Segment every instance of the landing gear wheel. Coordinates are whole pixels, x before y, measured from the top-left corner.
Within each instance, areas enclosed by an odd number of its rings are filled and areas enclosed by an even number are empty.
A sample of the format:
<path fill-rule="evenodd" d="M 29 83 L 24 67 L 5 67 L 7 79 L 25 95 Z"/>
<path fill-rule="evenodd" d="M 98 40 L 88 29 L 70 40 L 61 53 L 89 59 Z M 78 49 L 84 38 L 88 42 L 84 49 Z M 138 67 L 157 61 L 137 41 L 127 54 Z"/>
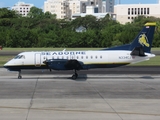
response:
<path fill-rule="evenodd" d="M 21 73 L 21 69 L 18 74 L 18 79 L 22 79 Z"/>
<path fill-rule="evenodd" d="M 72 74 L 72 79 L 75 80 L 76 80 L 77 76 L 74 74 L 73 76 Z"/>
<path fill-rule="evenodd" d="M 77 79 L 78 75 L 75 69 L 73 76 L 72 74 L 72 79 L 75 80 Z"/>
<path fill-rule="evenodd" d="M 79 74 L 75 73 L 76 78 L 79 76 L 77 75 Z"/>
<path fill-rule="evenodd" d="M 19 77 L 18 75 L 18 79 L 22 79 L 22 78 L 21 74 Z"/>

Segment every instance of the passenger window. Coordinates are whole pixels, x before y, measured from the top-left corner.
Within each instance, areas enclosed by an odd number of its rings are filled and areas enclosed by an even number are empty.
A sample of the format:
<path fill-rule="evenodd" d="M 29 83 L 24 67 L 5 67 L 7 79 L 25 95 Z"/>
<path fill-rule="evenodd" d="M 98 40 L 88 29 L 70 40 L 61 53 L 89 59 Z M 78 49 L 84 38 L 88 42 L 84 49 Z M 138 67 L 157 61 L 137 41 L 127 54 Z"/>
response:
<path fill-rule="evenodd" d="M 91 60 L 93 58 L 91 55 Z"/>
<path fill-rule="evenodd" d="M 97 56 L 94 57 L 97 59 Z"/>
<path fill-rule="evenodd" d="M 45 52 L 42 52 L 42 55 L 45 55 Z"/>
<path fill-rule="evenodd" d="M 83 56 L 81 56 L 81 59 L 83 59 Z"/>
<path fill-rule="evenodd" d="M 78 55 L 77 58 L 78 59 L 79 59 Z"/>
<path fill-rule="evenodd" d="M 99 57 L 102 59 L 102 56 Z"/>
<path fill-rule="evenodd" d="M 88 59 L 88 56 L 86 56 L 86 59 Z"/>

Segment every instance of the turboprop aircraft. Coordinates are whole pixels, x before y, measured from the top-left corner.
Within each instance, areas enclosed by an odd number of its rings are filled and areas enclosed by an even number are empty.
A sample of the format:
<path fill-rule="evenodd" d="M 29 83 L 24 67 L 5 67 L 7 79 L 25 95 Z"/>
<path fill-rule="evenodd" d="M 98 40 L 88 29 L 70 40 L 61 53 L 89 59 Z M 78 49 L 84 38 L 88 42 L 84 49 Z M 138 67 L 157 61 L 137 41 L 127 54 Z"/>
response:
<path fill-rule="evenodd" d="M 97 68 L 108 68 L 117 67 L 121 66 L 135 63 L 147 60 L 148 60 L 156 55 L 152 54 L 151 53 L 151 49 L 153 37 L 155 29 L 156 23 L 151 22 L 147 22 L 137 36 L 135 38 L 132 43 L 120 46 L 93 51 L 65 51 L 67 50 L 59 51 L 53 51 L 23 52 L 17 55 L 16 57 L 4 64 L 4 67 L 11 71 L 17 71 L 19 72 L 18 76 L 18 80 L 22 78 L 21 74 L 21 70 L 26 69 L 35 69 L 66 70 L 74 70 L 74 74 L 72 75 L 72 79 L 76 79 L 78 76 L 77 71 L 79 70 L 83 70 Z"/>

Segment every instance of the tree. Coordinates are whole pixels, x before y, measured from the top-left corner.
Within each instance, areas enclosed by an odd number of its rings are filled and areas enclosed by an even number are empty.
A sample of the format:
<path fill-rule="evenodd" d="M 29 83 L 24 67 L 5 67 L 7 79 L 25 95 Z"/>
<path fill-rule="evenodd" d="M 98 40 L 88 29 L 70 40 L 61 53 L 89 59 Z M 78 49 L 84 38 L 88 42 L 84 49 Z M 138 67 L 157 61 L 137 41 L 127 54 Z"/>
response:
<path fill-rule="evenodd" d="M 42 9 L 36 7 L 32 7 L 29 12 L 27 16 L 30 18 L 44 18 L 44 14 Z"/>
<path fill-rule="evenodd" d="M 72 21 L 71 22 L 71 26 L 73 27 L 73 31 L 74 30 L 79 27 L 82 26 L 86 28 L 87 29 L 95 29 L 97 27 L 98 21 L 97 23 L 97 18 L 95 16 L 89 15 L 84 16 L 86 17 L 79 17 Z"/>
<path fill-rule="evenodd" d="M 44 16 L 45 18 L 56 19 L 56 14 L 52 14 L 48 11 L 44 13 Z"/>
<path fill-rule="evenodd" d="M 160 47 L 160 19 L 153 17 L 147 17 L 140 16 L 135 19 L 132 23 L 128 23 L 123 25 L 111 19 L 110 15 L 106 15 L 104 18 L 98 19 L 94 16 L 90 15 L 83 17 L 79 17 L 74 20 L 70 21 L 63 19 L 62 20 L 56 19 L 56 15 L 49 12 L 43 13 L 42 9 L 37 8 L 33 7 L 27 17 L 19 17 L 15 11 L 8 10 L 7 8 L 0 8 L 0 45 L 7 47 L 108 47 L 115 46 L 123 44 L 127 44 L 131 42 L 139 32 L 146 22 L 151 21 L 157 21 L 157 26 L 156 31 L 154 36 L 153 47 Z M 82 26 L 86 28 L 86 32 L 80 33 L 76 33 L 75 28 Z"/>
<path fill-rule="evenodd" d="M 0 8 L 0 18 L 16 18 L 20 17 L 20 16 L 17 11 L 10 10 L 7 8 Z"/>

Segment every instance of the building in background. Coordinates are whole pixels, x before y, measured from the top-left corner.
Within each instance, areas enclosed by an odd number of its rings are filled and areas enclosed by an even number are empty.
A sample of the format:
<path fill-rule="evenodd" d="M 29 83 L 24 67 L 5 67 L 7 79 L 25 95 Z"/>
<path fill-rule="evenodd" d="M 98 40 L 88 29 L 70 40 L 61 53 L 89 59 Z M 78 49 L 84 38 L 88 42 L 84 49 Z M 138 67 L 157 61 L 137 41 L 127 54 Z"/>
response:
<path fill-rule="evenodd" d="M 109 12 L 113 13 L 114 11 L 115 0 L 106 0 L 106 12 Z"/>
<path fill-rule="evenodd" d="M 108 14 L 115 20 L 116 20 L 122 24 L 124 24 L 128 22 L 132 22 L 134 18 L 135 18 L 142 15 L 147 17 L 149 16 L 160 17 L 160 0 L 158 2 L 158 4 L 120 4 L 120 0 L 116 0 L 117 5 L 115 5 L 115 0 L 47 0 L 45 1 L 44 2 L 44 12 L 45 12 L 49 11 L 51 14 L 55 14 L 57 15 L 57 19 L 66 19 L 66 18 L 70 19 L 74 19 L 79 16 L 83 17 L 87 15 L 92 15 L 97 17 L 98 18 L 102 18 L 107 14 Z M 35 5 L 23 2 L 18 2 L 18 3 L 14 5 L 11 9 L 16 11 L 23 16 L 27 16 L 30 10 L 30 8 L 34 6 Z"/>
<path fill-rule="evenodd" d="M 106 0 L 103 0 L 102 3 L 102 12 L 105 13 L 106 11 Z"/>
<path fill-rule="evenodd" d="M 135 17 L 140 16 L 142 15 L 147 17 L 148 16 L 160 17 L 160 2 L 157 4 L 119 4 L 114 6 L 114 12 L 116 15 L 116 17 L 117 21 L 121 23 L 122 24 L 124 24 L 128 22 L 132 22 L 132 21 Z"/>
<path fill-rule="evenodd" d="M 102 6 L 102 2 L 104 1 L 100 0 L 94 0 L 93 3 L 94 1 L 94 6 L 97 6 L 98 10 L 98 13 L 103 13 L 102 9 L 103 11 Z"/>
<path fill-rule="evenodd" d="M 52 14 L 56 14 L 58 19 L 62 19 L 67 18 L 71 19 L 71 18 L 74 14 L 87 13 L 87 9 L 90 9 L 86 7 L 88 6 L 92 6 L 93 9 L 94 7 L 94 13 L 105 13 L 112 12 L 113 14 L 114 2 L 116 0 L 46 0 L 44 3 L 44 12 L 47 12 L 48 11 L 52 13 Z"/>
<path fill-rule="evenodd" d="M 93 6 L 87 6 L 86 9 L 86 13 L 77 13 L 72 15 L 72 19 L 76 19 L 78 17 L 85 17 L 87 15 L 92 15 L 96 17 L 98 19 L 103 18 L 108 14 L 109 14 L 112 20 L 116 20 L 116 14 L 110 12 L 100 13 L 95 13 L 95 7 Z"/>
<path fill-rule="evenodd" d="M 86 3 L 79 0 L 48 0 L 44 2 L 44 12 L 47 12 L 48 11 L 52 13 L 52 14 L 56 14 L 58 19 L 71 18 L 71 15 L 76 13 L 80 13 L 83 12 L 82 7 L 83 3 Z"/>
<path fill-rule="evenodd" d="M 87 5 L 90 6 L 94 6 L 97 10 L 98 12 L 96 13 L 104 13 L 109 12 L 113 13 L 114 11 L 114 6 L 115 0 L 88 0 L 88 3 L 91 3 Z"/>
<path fill-rule="evenodd" d="M 82 4 L 86 2 L 83 2 L 79 0 L 70 0 L 68 1 L 69 5 L 69 9 L 71 14 L 70 19 L 72 15 L 76 13 L 82 13 Z"/>
<path fill-rule="evenodd" d="M 14 5 L 11 9 L 16 11 L 23 16 L 27 16 L 27 15 L 29 12 L 31 7 L 35 6 L 32 4 L 27 3 L 23 2 L 18 2 L 18 3 Z"/>
<path fill-rule="evenodd" d="M 66 17 L 66 12 L 68 8 L 68 3 L 63 0 L 48 0 L 44 2 L 44 12 L 47 12 L 48 11 L 52 14 L 56 14 L 58 19 L 62 19 Z"/>

